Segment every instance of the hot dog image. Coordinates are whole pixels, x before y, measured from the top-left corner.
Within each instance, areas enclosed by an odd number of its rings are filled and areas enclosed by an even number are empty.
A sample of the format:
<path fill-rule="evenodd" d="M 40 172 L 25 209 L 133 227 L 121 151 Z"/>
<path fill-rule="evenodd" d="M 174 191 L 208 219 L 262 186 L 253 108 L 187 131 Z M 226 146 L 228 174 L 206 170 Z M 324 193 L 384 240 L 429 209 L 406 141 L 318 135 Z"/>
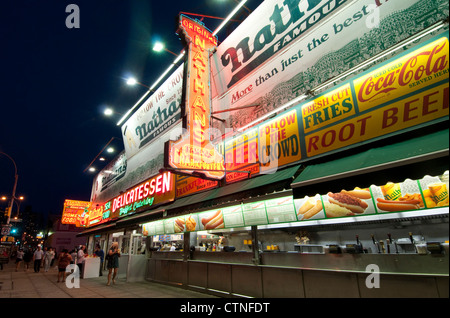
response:
<path fill-rule="evenodd" d="M 347 190 L 342 190 L 341 193 L 345 193 L 357 198 L 364 200 L 372 199 L 371 198 L 372 196 L 369 189 L 362 189 L 358 187 L 355 187 L 354 190 L 346 191 Z"/>
<path fill-rule="evenodd" d="M 176 219 L 175 220 L 174 225 L 174 229 L 176 233 L 184 232 L 185 221 L 184 218 L 180 217 Z"/>
<path fill-rule="evenodd" d="M 400 201 L 400 200 L 396 201 L 392 200 L 386 200 L 381 198 L 377 198 L 377 207 L 381 210 L 392 212 L 400 211 L 413 210 L 420 209 L 420 205 L 421 201 L 419 200 L 404 200 Z"/>
<path fill-rule="evenodd" d="M 217 212 L 212 213 L 206 217 L 203 217 L 201 221 L 203 225 L 204 229 L 209 230 L 213 229 L 224 228 L 224 224 L 222 210 L 215 211 Z"/>
<path fill-rule="evenodd" d="M 344 192 L 336 193 L 328 192 L 328 200 L 330 203 L 338 205 L 345 208 L 349 210 L 353 213 L 360 214 L 364 213 L 368 206 L 368 204 L 364 201 L 359 198 Z"/>
<path fill-rule="evenodd" d="M 327 218 L 329 218 L 350 216 L 356 215 L 353 212 L 348 209 L 337 204 L 332 203 L 328 202 L 324 202 L 324 207 Z"/>
<path fill-rule="evenodd" d="M 321 199 L 317 200 L 314 198 L 308 198 L 303 204 L 300 208 L 297 214 L 299 218 L 299 219 L 304 220 L 309 219 L 318 213 L 323 210 Z"/>

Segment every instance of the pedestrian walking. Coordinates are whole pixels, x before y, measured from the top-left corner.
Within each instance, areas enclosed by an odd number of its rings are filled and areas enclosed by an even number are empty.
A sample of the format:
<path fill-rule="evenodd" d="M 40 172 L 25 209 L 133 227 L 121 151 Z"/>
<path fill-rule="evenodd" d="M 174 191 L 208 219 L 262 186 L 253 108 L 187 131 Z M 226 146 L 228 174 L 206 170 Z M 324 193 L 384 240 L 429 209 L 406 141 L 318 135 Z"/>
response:
<path fill-rule="evenodd" d="M 27 248 L 24 253 L 23 259 L 24 263 L 24 271 L 28 271 L 28 270 L 30 266 L 30 262 L 31 262 L 33 258 L 33 254 L 31 250 L 28 248 Z"/>
<path fill-rule="evenodd" d="M 41 264 L 43 259 L 44 253 L 41 249 L 41 248 L 38 244 L 38 246 L 35 252 L 34 253 L 33 257 L 34 263 L 34 270 L 37 274 L 40 270 Z"/>
<path fill-rule="evenodd" d="M 104 251 L 101 248 L 99 244 L 97 244 L 94 253 L 95 255 L 100 258 L 100 263 L 99 276 L 103 276 L 102 272 L 103 272 L 104 255 Z"/>
<path fill-rule="evenodd" d="M 70 254 L 72 259 L 71 264 L 75 264 L 77 254 L 76 247 L 70 252 Z"/>
<path fill-rule="evenodd" d="M 107 259 L 107 267 L 109 271 L 108 274 L 108 280 L 107 285 L 109 286 L 110 284 L 112 271 L 113 273 L 112 281 L 114 285 L 115 283 L 115 278 L 116 278 L 119 267 L 119 262 L 120 252 L 118 246 L 118 242 L 113 242 L 109 251 L 108 250 Z"/>
<path fill-rule="evenodd" d="M 22 248 L 20 248 L 17 253 L 16 258 L 15 265 L 16 263 L 16 272 L 17 272 L 19 268 L 21 263 L 23 262 L 24 252 Z"/>
<path fill-rule="evenodd" d="M 66 279 L 66 267 L 71 264 L 72 260 L 72 258 L 67 249 L 63 249 L 60 254 L 58 258 L 58 277 L 57 282 L 64 282 Z M 62 276 L 62 280 L 60 279 Z"/>
<path fill-rule="evenodd" d="M 87 254 L 85 254 L 85 246 L 81 246 L 77 253 L 77 264 L 79 269 L 80 277 L 81 278 L 83 278 L 83 271 L 84 261 Z"/>
<path fill-rule="evenodd" d="M 54 253 L 54 256 L 52 260 L 51 259 L 50 267 L 53 267 L 55 260 L 57 260 L 59 255 L 57 253 L 56 248 L 53 249 Z"/>
<path fill-rule="evenodd" d="M 47 273 L 50 268 L 51 263 L 55 255 L 55 254 L 52 248 L 50 246 L 46 252 L 45 251 L 44 258 L 44 271 Z"/>

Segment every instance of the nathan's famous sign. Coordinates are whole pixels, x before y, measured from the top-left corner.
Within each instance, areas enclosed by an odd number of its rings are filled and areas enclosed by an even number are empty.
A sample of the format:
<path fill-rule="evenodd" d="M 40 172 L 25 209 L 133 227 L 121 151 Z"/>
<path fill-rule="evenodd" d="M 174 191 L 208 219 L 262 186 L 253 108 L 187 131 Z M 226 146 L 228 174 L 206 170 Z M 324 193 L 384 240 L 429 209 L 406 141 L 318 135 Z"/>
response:
<path fill-rule="evenodd" d="M 217 37 L 200 22 L 182 15 L 180 16 L 179 31 L 187 45 L 187 57 L 185 75 L 185 84 L 186 97 L 184 101 L 184 108 L 185 114 L 183 125 L 185 132 L 178 141 L 168 141 L 166 144 L 166 166 L 173 168 L 179 169 L 186 172 L 200 170 L 208 178 L 217 179 L 221 179 L 225 176 L 224 161 L 223 156 L 210 141 L 210 74 L 210 68 L 209 57 L 210 51 L 217 46 Z"/>

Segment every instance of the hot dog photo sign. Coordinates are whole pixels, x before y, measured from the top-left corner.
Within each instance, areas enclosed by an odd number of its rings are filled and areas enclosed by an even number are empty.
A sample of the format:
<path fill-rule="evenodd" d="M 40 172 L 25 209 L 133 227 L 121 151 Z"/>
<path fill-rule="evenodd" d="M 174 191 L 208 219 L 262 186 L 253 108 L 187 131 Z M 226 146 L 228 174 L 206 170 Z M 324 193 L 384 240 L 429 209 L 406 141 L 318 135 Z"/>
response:
<path fill-rule="evenodd" d="M 143 225 L 144 235 L 174 234 L 188 232 L 208 230 L 218 230 L 226 228 L 237 228 L 252 225 L 261 225 L 336 218 L 355 217 L 367 215 L 392 213 L 424 210 L 442 207 L 448 207 L 449 203 L 448 190 L 448 171 L 441 176 L 426 176 L 419 180 L 407 179 L 401 183 L 388 182 L 383 185 L 373 185 L 367 188 L 344 189 L 338 192 L 329 192 L 299 199 L 295 199 L 291 196 L 234 205 L 206 211 L 173 217 L 148 223 Z"/>

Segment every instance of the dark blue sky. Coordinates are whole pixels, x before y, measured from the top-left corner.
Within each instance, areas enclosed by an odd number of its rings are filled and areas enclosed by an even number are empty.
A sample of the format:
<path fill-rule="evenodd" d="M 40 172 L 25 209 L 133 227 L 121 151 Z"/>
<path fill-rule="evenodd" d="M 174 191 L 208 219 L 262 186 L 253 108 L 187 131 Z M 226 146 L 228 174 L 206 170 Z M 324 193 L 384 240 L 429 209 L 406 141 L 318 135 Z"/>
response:
<path fill-rule="evenodd" d="M 120 117 L 108 118 L 102 114 L 105 105 L 113 107 L 117 112 L 124 113 L 144 94 L 145 88 L 141 86 L 130 87 L 125 84 L 124 78 L 131 74 L 147 85 L 151 85 L 176 57 L 167 53 L 156 53 L 151 51 L 151 42 L 156 39 L 163 40 L 171 51 L 179 52 L 182 48 L 176 34 L 176 18 L 181 11 L 224 17 L 237 5 L 235 0 L 163 1 L 129 0 L 1 0 L 0 5 L 0 60 L 2 72 L 0 88 L 0 151 L 9 154 L 17 164 L 19 177 L 16 195 L 24 195 L 26 199 L 21 206 L 31 205 L 35 212 L 58 214 L 62 212 L 64 199 L 89 200 L 93 175 L 83 171 L 112 137 L 120 137 L 120 129 L 116 124 Z M 11 195 L 14 179 L 13 164 L 5 157 L 0 155 L 0 195 Z M 66 6 L 72 3 L 78 5 L 80 12 L 80 29 L 68 29 L 65 23 L 67 15 Z M 206 26 L 214 30 L 221 20 L 204 19 Z M 246 5 L 254 10 L 262 0 L 251 0 Z M 219 32 L 219 40 L 223 40 L 225 35 Z"/>

